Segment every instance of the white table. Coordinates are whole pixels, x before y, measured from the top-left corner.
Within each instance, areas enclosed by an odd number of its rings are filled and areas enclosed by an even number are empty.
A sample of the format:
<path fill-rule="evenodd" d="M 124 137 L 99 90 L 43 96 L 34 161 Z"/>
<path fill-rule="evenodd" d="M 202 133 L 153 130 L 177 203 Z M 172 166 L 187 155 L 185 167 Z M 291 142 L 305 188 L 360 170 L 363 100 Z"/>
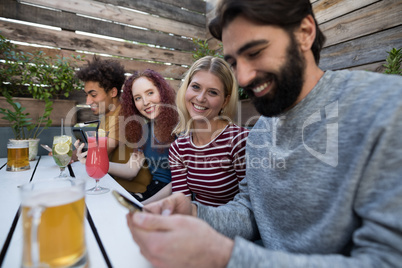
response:
<path fill-rule="evenodd" d="M 86 226 L 86 239 L 90 265 L 89 267 L 99 268 L 104 267 L 153 267 L 141 254 L 138 247 L 132 238 L 126 223 L 126 219 L 127 209 L 118 204 L 110 192 L 109 193 L 98 195 L 86 195 L 86 202 L 88 213 L 94 222 L 91 228 L 89 217 L 87 217 Z M 20 195 L 18 186 L 27 183 L 55 177 L 59 174 L 59 168 L 55 163 L 52 157 L 48 156 L 41 156 L 35 161 L 30 162 L 31 169 L 26 171 L 16 172 L 7 172 L 5 164 L 7 159 L 0 158 L 0 245 L 1 249 L 0 260 L 0 267 L 21 267 L 22 247 L 22 229 L 20 216 L 18 212 L 20 204 Z M 95 185 L 95 181 L 86 174 L 85 166 L 78 162 L 71 164 L 71 166 L 76 178 L 83 178 L 86 182 L 86 188 L 90 188 Z M 100 180 L 100 185 L 108 188 L 117 190 L 133 201 L 133 197 L 128 193 L 110 176 L 108 174 Z M 100 240 L 97 240 L 97 235 Z"/>

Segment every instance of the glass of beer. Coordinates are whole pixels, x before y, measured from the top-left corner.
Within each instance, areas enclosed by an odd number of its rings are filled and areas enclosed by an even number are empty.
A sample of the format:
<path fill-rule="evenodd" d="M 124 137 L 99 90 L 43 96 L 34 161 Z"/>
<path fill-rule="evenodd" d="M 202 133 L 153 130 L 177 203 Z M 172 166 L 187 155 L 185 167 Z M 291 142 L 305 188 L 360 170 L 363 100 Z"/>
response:
<path fill-rule="evenodd" d="M 7 144 L 7 166 L 6 171 L 17 171 L 28 170 L 30 169 L 29 158 L 29 141 L 27 140 L 18 140 L 10 139 L 8 143 Z"/>
<path fill-rule="evenodd" d="M 85 182 L 80 179 L 61 179 L 59 180 L 46 180 L 38 182 L 26 184 L 21 187 L 22 208 L 23 246 L 22 267 L 87 267 L 88 261 L 85 239 Z"/>

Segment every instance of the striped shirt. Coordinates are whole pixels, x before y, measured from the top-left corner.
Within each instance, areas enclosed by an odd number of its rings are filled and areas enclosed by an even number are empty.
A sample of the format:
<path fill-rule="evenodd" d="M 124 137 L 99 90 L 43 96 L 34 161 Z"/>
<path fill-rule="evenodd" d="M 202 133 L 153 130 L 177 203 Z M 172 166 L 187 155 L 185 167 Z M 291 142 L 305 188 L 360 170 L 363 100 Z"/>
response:
<path fill-rule="evenodd" d="M 238 192 L 238 184 L 245 176 L 245 149 L 246 141 L 249 131 L 246 129 L 233 124 L 227 126 L 216 138 L 207 144 L 202 146 L 195 146 L 192 141 L 191 135 L 180 137 L 171 145 L 169 152 L 169 160 L 172 177 L 172 192 L 181 192 L 188 196 L 194 194 L 195 200 L 203 204 L 213 206 L 219 206 L 231 201 Z"/>

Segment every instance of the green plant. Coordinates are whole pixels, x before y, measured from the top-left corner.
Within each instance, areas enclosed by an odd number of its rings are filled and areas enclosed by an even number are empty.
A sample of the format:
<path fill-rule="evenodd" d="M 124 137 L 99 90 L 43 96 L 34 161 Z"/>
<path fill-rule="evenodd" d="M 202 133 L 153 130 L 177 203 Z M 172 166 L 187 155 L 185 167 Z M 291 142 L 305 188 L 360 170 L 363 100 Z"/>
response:
<path fill-rule="evenodd" d="M 18 50 L 16 46 L 10 42 L 0 34 L 0 58 L 3 62 L 0 67 L 0 88 L 2 91 L 7 90 L 12 96 L 29 97 L 42 100 L 46 98 L 55 99 L 62 97 L 68 97 L 71 92 L 80 90 L 84 87 L 82 83 L 75 75 L 76 61 L 84 61 L 80 56 L 63 57 L 57 56 L 56 58 L 48 56 L 42 51 L 36 51 L 32 53 L 25 53 Z"/>
<path fill-rule="evenodd" d="M 387 51 L 388 55 L 388 56 L 386 59 L 387 64 L 382 65 L 386 68 L 384 71 L 384 73 L 389 74 L 393 74 L 402 75 L 401 65 L 402 63 L 402 48 L 399 49 L 393 48 L 392 47 L 391 51 Z"/>
<path fill-rule="evenodd" d="M 48 56 L 42 51 L 36 51 L 32 53 L 25 53 L 18 50 L 17 46 L 8 41 L 8 40 L 0 34 L 0 93 L 12 107 L 12 109 L 1 108 L 0 113 L 4 115 L 3 119 L 8 120 L 14 133 L 16 139 L 36 138 L 40 135 L 42 131 L 50 126 L 52 122 L 50 116 L 53 109 L 53 103 L 50 99 L 56 99 L 62 97 L 67 98 L 71 92 L 82 89 L 83 85 L 81 81 L 75 77 L 75 62 L 84 60 L 80 57 L 72 56 L 72 59 L 58 56 L 55 58 Z M 41 116 L 35 120 L 28 117 L 30 113 L 25 113 L 25 108 L 18 102 L 14 102 L 13 97 L 31 97 L 45 102 L 45 107 Z"/>
<path fill-rule="evenodd" d="M 195 44 L 196 48 L 193 54 L 193 57 L 194 61 L 195 61 L 205 56 L 211 56 L 223 58 L 222 51 L 222 43 L 219 43 L 219 48 L 214 50 L 209 48 L 209 44 L 207 40 L 197 39 L 193 39 L 193 43 Z M 238 90 L 239 99 L 247 99 L 248 97 L 247 93 L 246 92 L 243 88 L 239 87 Z"/>
<path fill-rule="evenodd" d="M 193 57 L 194 61 L 195 61 L 205 56 L 211 56 L 223 58 L 222 51 L 222 45 L 220 42 L 219 47 L 219 48 L 214 50 L 209 48 L 209 42 L 208 44 L 207 40 L 197 39 L 193 39 L 193 42 L 196 47 L 196 49 L 193 54 Z"/>
<path fill-rule="evenodd" d="M 11 123 L 11 128 L 13 132 L 15 139 L 26 139 L 31 138 L 36 139 L 40 135 L 42 131 L 50 126 L 52 122 L 50 118 L 50 114 L 53 109 L 52 106 L 52 102 L 46 98 L 45 103 L 45 107 L 43 115 L 38 118 L 36 122 L 32 122 L 32 118 L 28 118 L 29 114 L 24 112 L 26 108 L 22 107 L 19 102 L 14 102 L 12 97 L 7 91 L 3 91 L 3 95 L 5 96 L 7 102 L 11 105 L 13 110 L 0 107 L 0 114 L 5 115 L 1 118 L 7 120 Z M 40 130 L 41 123 L 45 123 L 44 127 Z"/>
<path fill-rule="evenodd" d="M 38 99 L 44 99 L 45 97 L 52 98 L 57 98 L 61 96 L 68 97 L 71 92 L 82 88 L 82 83 L 75 76 L 75 68 L 71 64 L 68 58 L 57 56 L 57 59 L 45 55 L 43 51 L 38 51 L 30 55 L 29 64 L 26 64 L 21 78 L 21 84 L 27 85 L 27 88 L 32 97 Z M 82 60 L 79 56 L 72 56 L 73 59 L 78 60 Z"/>

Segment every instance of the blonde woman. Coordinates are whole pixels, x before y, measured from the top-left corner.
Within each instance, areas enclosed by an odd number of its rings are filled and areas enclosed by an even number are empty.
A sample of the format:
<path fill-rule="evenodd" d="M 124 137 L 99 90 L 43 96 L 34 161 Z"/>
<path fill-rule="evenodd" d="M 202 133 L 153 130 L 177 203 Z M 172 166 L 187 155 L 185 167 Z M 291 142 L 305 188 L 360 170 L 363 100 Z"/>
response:
<path fill-rule="evenodd" d="M 180 137 L 171 145 L 169 152 L 169 160 L 172 176 L 172 193 L 181 192 L 199 202 L 206 205 L 217 206 L 227 203 L 238 193 L 238 184 L 245 176 L 245 147 L 248 130 L 233 123 L 233 119 L 236 111 L 238 97 L 236 80 L 229 66 L 223 59 L 209 56 L 200 59 L 194 63 L 187 73 L 183 82 L 177 94 L 176 101 L 180 119 L 173 133 Z"/>

